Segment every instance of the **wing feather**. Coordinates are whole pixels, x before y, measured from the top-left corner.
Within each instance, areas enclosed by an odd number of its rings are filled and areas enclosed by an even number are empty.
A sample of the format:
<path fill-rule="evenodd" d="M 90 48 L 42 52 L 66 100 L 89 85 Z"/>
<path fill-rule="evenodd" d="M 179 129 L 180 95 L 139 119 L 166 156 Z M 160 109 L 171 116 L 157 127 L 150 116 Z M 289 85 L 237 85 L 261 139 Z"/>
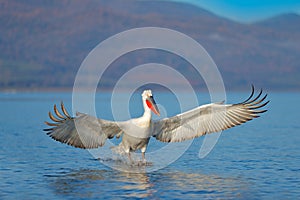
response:
<path fill-rule="evenodd" d="M 48 112 L 49 117 L 52 121 L 57 122 L 62 122 L 63 120 L 58 119 L 54 116 L 53 115 L 51 112 Z"/>
<path fill-rule="evenodd" d="M 99 119 L 95 117 L 85 114 L 81 113 L 77 113 L 75 118 L 70 116 L 62 102 L 61 103 L 62 114 L 60 113 L 54 104 L 54 113 L 58 116 L 56 117 L 49 111 L 49 118 L 56 123 L 45 122 L 46 126 L 47 125 L 51 127 L 44 129 L 51 138 L 60 142 L 65 143 L 72 146 L 80 148 L 96 148 L 104 145 L 107 138 L 110 139 L 115 136 L 120 137 L 122 131 L 119 127 L 117 122 L 115 122 Z"/>
<path fill-rule="evenodd" d="M 153 136 L 158 140 L 165 142 L 180 142 L 186 140 L 192 139 L 209 133 L 218 132 L 244 123 L 260 116 L 260 114 L 265 112 L 268 110 L 258 110 L 261 108 L 265 107 L 270 101 L 265 101 L 267 97 L 266 93 L 262 98 L 263 91 L 261 90 L 254 98 L 254 88 L 252 85 L 252 91 L 250 95 L 246 100 L 242 102 L 237 104 L 233 104 L 213 103 L 201 106 L 181 114 L 175 116 L 170 118 L 166 118 L 158 121 L 153 122 L 152 126 Z"/>

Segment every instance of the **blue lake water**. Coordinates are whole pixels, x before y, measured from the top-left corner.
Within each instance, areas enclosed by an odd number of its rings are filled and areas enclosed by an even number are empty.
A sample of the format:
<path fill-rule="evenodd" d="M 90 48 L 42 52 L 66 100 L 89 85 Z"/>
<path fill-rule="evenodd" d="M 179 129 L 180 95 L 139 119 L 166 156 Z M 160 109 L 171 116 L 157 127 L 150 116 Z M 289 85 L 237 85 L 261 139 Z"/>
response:
<path fill-rule="evenodd" d="M 300 108 L 299 104 L 300 93 L 270 93 L 268 98 L 272 101 L 268 106 L 269 111 L 259 118 L 240 126 L 223 132 L 216 145 L 209 155 L 202 159 L 197 156 L 204 138 L 195 139 L 186 152 L 177 160 L 168 166 L 157 171 L 141 173 L 131 173 L 118 171 L 110 168 L 94 158 L 88 151 L 71 147 L 57 142 L 49 138 L 42 130 L 46 126 L 42 123 L 48 119 L 48 111 L 52 109 L 53 104 L 63 100 L 66 106 L 70 110 L 72 102 L 72 93 L 0 93 L 0 199 L 103 199 L 107 198 L 122 199 L 128 198 L 171 199 L 300 199 L 300 126 L 299 119 Z M 172 100 L 174 96 L 162 93 L 157 93 L 155 102 L 165 105 L 165 113 L 172 115 L 180 112 L 178 102 Z M 97 113 L 101 118 L 112 119 L 109 94 L 102 94 L 97 97 Z M 136 116 L 142 112 L 140 98 L 132 98 L 131 107 L 132 115 Z M 226 101 L 231 102 L 240 101 L 247 97 L 249 93 L 229 93 Z M 160 143 L 151 138 L 149 149 L 160 148 Z M 208 103 L 207 94 L 199 93 L 200 103 Z"/>

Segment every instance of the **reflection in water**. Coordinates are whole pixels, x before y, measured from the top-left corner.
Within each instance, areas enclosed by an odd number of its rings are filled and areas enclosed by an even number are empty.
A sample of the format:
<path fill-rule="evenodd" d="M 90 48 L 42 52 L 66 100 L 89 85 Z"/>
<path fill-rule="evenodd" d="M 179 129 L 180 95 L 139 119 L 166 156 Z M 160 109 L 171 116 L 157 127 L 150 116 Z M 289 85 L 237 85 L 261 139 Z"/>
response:
<path fill-rule="evenodd" d="M 120 194 L 120 196 L 129 197 L 134 197 L 143 198 L 153 196 L 153 194 L 155 191 L 153 188 L 154 184 L 150 182 L 149 177 L 146 173 L 131 173 L 121 172 L 118 181 L 125 184 L 121 184 L 120 187 L 123 191 L 129 191 L 124 194 Z"/>
<path fill-rule="evenodd" d="M 232 198 L 241 198 L 244 194 L 245 189 L 242 185 L 240 180 L 231 178 L 224 178 L 214 175 L 208 175 L 193 173 L 187 173 L 178 172 L 174 173 L 169 173 L 165 175 L 172 181 L 176 188 L 180 188 L 179 195 L 183 193 L 191 198 L 214 198 L 212 199 L 219 198 L 223 198 L 227 199 Z"/>
<path fill-rule="evenodd" d="M 126 198 L 130 197 L 139 198 L 182 198 L 189 199 L 193 198 L 197 199 L 202 198 L 249 198 L 249 192 L 245 184 L 238 179 L 228 178 L 224 178 L 213 175 L 207 175 L 195 173 L 188 173 L 173 171 L 169 171 L 163 170 L 156 173 L 128 173 L 109 169 L 105 170 L 94 170 L 82 169 L 84 170 L 73 171 L 54 176 L 46 175 L 47 178 L 50 182 L 50 186 L 54 189 L 55 193 L 65 197 L 78 198 L 107 198 L 111 197 L 118 198 Z"/>
<path fill-rule="evenodd" d="M 92 170 L 84 169 L 82 170 L 74 171 L 58 175 L 46 175 L 51 182 L 51 186 L 55 188 L 54 189 L 57 194 L 80 198 L 90 198 L 101 197 L 101 198 L 113 196 L 126 197 L 134 197 L 143 198 L 151 196 L 153 192 L 153 184 L 150 183 L 149 178 L 145 173 L 131 173 L 121 172 L 113 170 Z"/>

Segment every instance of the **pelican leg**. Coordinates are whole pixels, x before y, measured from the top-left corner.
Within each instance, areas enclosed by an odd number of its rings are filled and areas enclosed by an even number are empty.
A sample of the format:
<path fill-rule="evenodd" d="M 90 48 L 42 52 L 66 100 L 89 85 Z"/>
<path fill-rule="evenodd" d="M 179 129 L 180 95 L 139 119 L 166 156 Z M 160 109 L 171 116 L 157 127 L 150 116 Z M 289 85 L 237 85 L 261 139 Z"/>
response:
<path fill-rule="evenodd" d="M 142 160 L 142 164 L 146 164 L 147 162 L 146 158 L 145 157 L 145 153 L 147 146 L 146 144 L 145 146 L 141 148 Z"/>
<path fill-rule="evenodd" d="M 142 164 L 146 165 L 147 163 L 147 161 L 145 157 L 145 152 L 142 152 Z"/>
<path fill-rule="evenodd" d="M 132 159 L 130 151 L 127 153 L 127 155 L 129 160 L 131 164 L 134 163 Z"/>
<path fill-rule="evenodd" d="M 145 161 L 146 161 L 145 156 L 145 152 L 142 152 L 142 160 Z"/>

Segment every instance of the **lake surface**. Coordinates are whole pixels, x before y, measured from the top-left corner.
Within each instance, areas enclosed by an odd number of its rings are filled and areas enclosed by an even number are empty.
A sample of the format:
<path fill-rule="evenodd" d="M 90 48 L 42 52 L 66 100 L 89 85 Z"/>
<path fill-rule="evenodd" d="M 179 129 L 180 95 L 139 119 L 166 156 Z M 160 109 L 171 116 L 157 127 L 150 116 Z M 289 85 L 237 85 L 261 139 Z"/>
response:
<path fill-rule="evenodd" d="M 131 173 L 114 170 L 93 157 L 88 151 L 71 147 L 52 140 L 41 130 L 47 126 L 42 123 L 48 119 L 47 111 L 52 110 L 53 103 L 59 104 L 62 99 L 69 111 L 72 103 L 72 93 L 0 93 L 0 199 L 106 199 L 110 198 L 117 199 L 133 198 L 166 199 L 300 199 L 300 127 L 299 118 L 300 108 L 299 104 L 300 93 L 270 93 L 268 98 L 272 101 L 268 106 L 269 111 L 259 118 L 240 126 L 224 131 L 213 150 L 205 158 L 201 159 L 197 155 L 204 138 L 195 139 L 191 145 L 180 158 L 166 167 L 153 172 Z M 171 103 L 174 96 L 162 93 L 155 94 L 156 102 L 165 105 L 164 112 L 170 115 L 180 112 L 178 102 Z M 112 119 L 109 94 L 102 94 L 97 96 L 97 115 L 102 118 Z M 142 112 L 140 98 L 132 98 L 130 105 L 131 115 L 136 116 Z M 229 93 L 226 101 L 234 103 L 248 97 L 248 93 Z M 160 143 L 151 138 L 149 150 L 162 147 Z M 207 94 L 199 93 L 200 103 L 208 103 Z"/>

